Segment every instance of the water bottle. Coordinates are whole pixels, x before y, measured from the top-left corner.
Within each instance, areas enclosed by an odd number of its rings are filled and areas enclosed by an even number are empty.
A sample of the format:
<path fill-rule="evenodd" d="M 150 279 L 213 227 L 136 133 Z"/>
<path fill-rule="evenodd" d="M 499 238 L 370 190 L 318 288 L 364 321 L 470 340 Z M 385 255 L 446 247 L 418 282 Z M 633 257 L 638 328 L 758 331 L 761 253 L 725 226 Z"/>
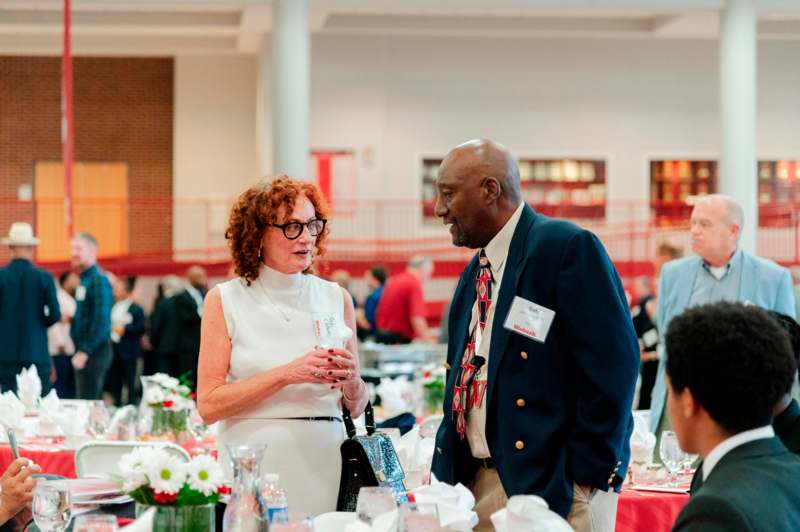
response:
<path fill-rule="evenodd" d="M 277 523 L 288 522 L 289 518 L 287 497 L 285 491 L 280 487 L 279 482 L 280 478 L 278 474 L 274 473 L 268 473 L 263 476 L 262 482 L 261 493 L 268 511 L 269 523 Z"/>

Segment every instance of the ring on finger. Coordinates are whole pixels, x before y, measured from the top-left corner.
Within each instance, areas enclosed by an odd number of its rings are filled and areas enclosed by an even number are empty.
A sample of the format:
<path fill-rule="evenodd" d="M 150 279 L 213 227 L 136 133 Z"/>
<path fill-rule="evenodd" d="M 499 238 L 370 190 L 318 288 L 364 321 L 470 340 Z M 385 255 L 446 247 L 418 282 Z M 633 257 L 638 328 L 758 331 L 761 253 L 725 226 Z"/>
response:
<path fill-rule="evenodd" d="M 346 372 L 346 379 L 351 379 L 353 373 L 351 369 L 347 369 Z"/>
<path fill-rule="evenodd" d="M 318 368 L 317 371 L 316 369 L 313 373 L 313 376 L 316 378 L 321 378 L 322 375 Z"/>

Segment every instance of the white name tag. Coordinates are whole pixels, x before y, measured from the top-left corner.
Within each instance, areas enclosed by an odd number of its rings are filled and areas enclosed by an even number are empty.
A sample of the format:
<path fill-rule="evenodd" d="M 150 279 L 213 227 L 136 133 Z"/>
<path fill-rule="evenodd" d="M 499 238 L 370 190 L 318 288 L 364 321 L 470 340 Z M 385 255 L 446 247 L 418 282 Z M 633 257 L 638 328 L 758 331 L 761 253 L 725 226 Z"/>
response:
<path fill-rule="evenodd" d="M 337 323 L 336 316 L 332 313 L 324 313 L 318 312 L 312 314 L 314 330 L 318 345 L 322 348 L 341 348 L 341 340 L 336 337 L 336 329 Z"/>
<path fill-rule="evenodd" d="M 505 321 L 504 326 L 508 330 L 537 341 L 544 343 L 555 315 L 554 311 L 520 297 L 515 296 Z"/>
<path fill-rule="evenodd" d="M 84 285 L 80 285 L 76 288 L 75 299 L 78 301 L 82 301 L 85 299 L 86 295 L 86 289 Z"/>
<path fill-rule="evenodd" d="M 642 339 L 645 348 L 651 348 L 657 344 L 659 340 L 659 336 L 656 329 L 650 329 L 643 334 Z"/>

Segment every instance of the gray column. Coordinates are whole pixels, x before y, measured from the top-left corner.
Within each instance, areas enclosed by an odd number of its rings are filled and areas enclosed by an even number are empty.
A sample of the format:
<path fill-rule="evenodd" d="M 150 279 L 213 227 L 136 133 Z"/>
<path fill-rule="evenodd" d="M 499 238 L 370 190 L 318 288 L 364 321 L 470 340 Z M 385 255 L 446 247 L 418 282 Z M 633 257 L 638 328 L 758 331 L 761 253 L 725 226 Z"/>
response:
<path fill-rule="evenodd" d="M 271 92 L 273 163 L 273 173 L 285 173 L 295 178 L 311 180 L 313 176 L 309 172 L 310 63 L 309 0 L 274 0 L 273 5 Z"/>
<path fill-rule="evenodd" d="M 719 191 L 735 198 L 743 207 L 745 219 L 741 242 L 741 246 L 749 252 L 756 253 L 756 236 L 758 209 L 756 167 L 756 146 L 757 80 L 756 75 L 757 19 L 753 0 L 726 0 L 721 16 L 720 37 L 720 106 L 722 142 Z"/>

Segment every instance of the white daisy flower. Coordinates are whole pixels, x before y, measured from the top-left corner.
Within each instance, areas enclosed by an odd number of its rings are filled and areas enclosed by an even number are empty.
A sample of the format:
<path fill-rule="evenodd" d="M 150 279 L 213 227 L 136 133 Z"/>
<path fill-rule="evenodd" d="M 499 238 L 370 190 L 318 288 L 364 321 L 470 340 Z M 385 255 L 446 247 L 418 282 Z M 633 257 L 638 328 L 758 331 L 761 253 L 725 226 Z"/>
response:
<path fill-rule="evenodd" d="M 154 456 L 159 452 L 150 447 L 137 447 L 131 452 L 121 457 L 118 467 L 124 479 L 122 489 L 126 492 L 130 492 L 148 483 L 145 473 L 145 465 L 152 461 Z"/>
<path fill-rule="evenodd" d="M 181 463 L 176 459 L 171 457 L 166 452 L 159 452 L 153 456 L 149 463 L 145 464 L 145 471 L 151 486 L 155 492 L 170 494 L 174 494 L 180 491 L 186 480 L 186 472 L 185 465 Z"/>
<path fill-rule="evenodd" d="M 193 459 L 188 468 L 188 479 L 190 487 L 202 493 L 206 496 L 209 496 L 216 492 L 223 481 L 223 476 L 221 467 L 217 461 L 212 457 L 207 455 L 202 455 Z"/>
<path fill-rule="evenodd" d="M 179 385 L 177 388 L 177 393 L 181 394 L 183 396 L 188 396 L 191 392 L 190 388 L 187 386 L 183 385 Z"/>
<path fill-rule="evenodd" d="M 165 395 L 162 389 L 157 387 L 150 387 L 145 394 L 145 401 L 150 405 L 162 403 L 165 399 Z"/>

